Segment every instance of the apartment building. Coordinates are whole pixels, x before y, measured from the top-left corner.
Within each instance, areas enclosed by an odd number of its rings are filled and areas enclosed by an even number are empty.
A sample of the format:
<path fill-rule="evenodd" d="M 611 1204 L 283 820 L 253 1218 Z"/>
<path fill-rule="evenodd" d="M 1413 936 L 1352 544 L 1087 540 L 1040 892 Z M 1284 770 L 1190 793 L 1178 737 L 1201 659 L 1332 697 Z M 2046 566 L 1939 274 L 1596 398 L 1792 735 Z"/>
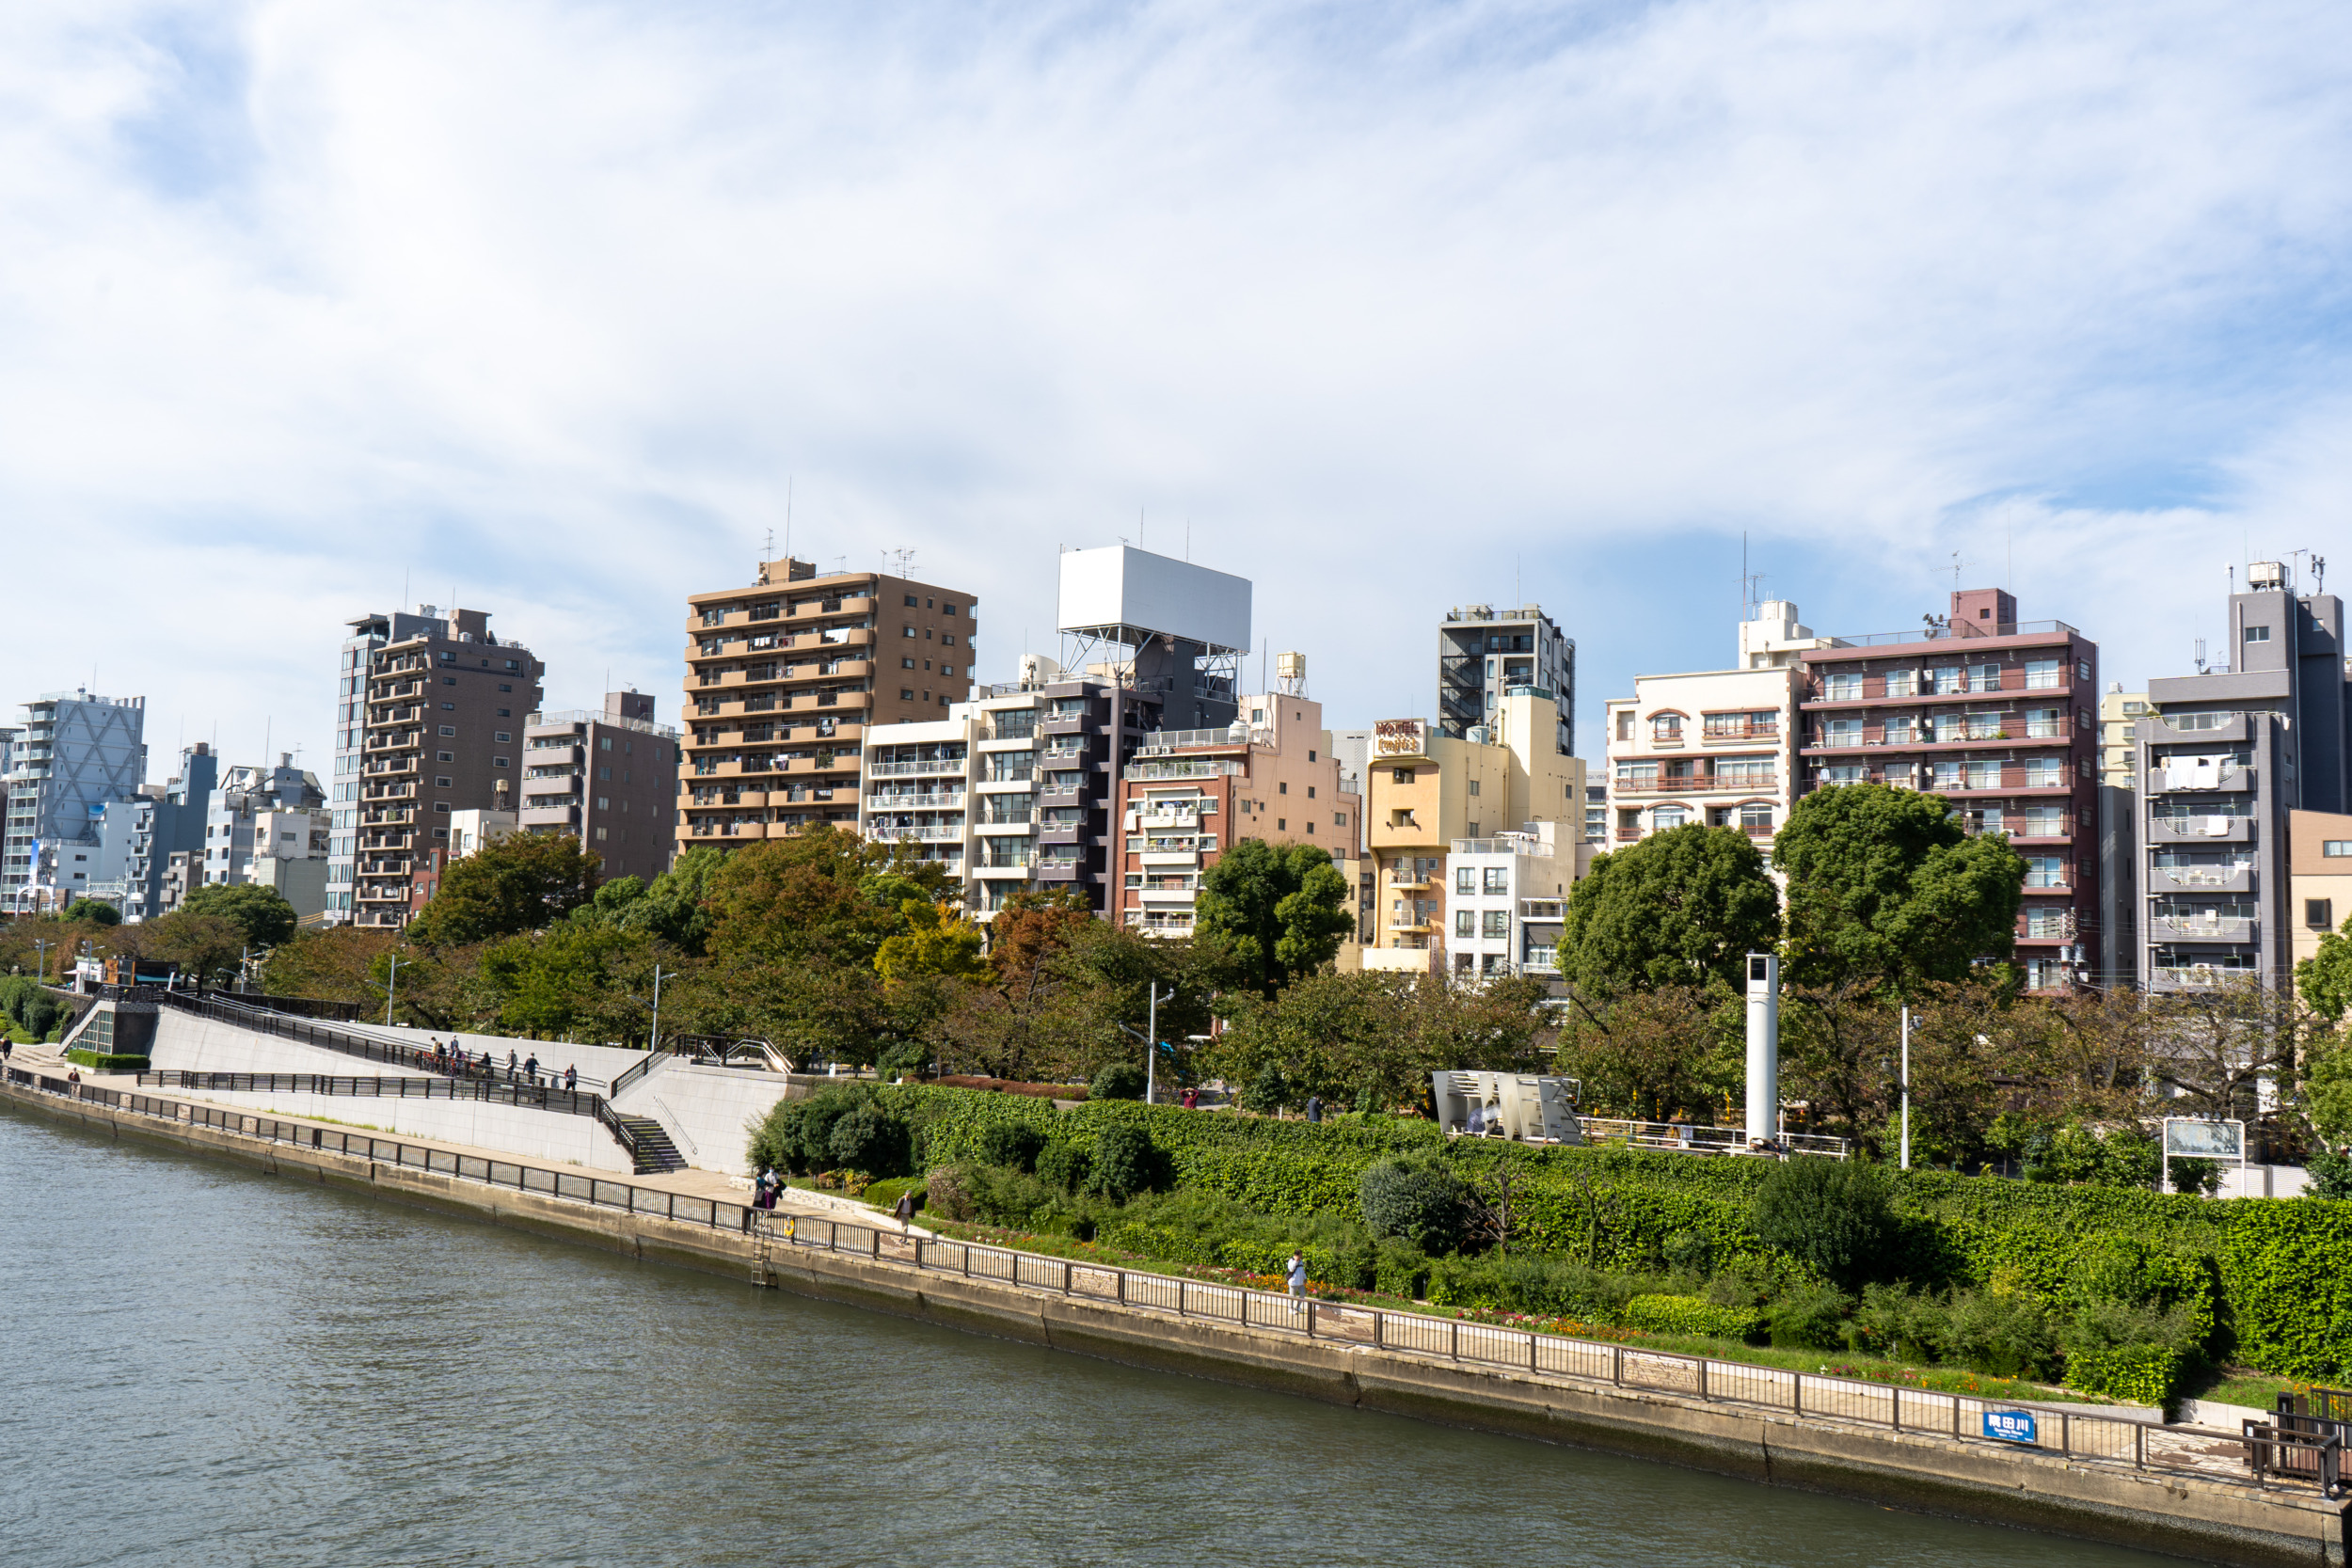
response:
<path fill-rule="evenodd" d="M 892 844 L 908 859 L 939 863 L 957 886 L 957 897 L 968 908 L 979 908 L 980 883 L 971 875 L 976 850 L 974 784 L 983 738 L 999 738 L 978 703 L 958 703 L 943 720 L 872 726 L 865 733 L 858 832 L 875 842 Z M 1006 769 L 1005 785 L 1018 773 L 1018 791 L 995 797 L 1008 802 L 1003 818 L 991 824 L 991 843 L 1003 833 L 1017 841 L 1001 852 L 1018 851 L 1018 858 L 995 866 L 994 887 L 1026 885 L 1034 845 L 1033 773 L 1024 767 Z M 1005 713 L 1004 733 L 1018 739 L 1009 753 L 1026 761 L 1035 743 L 1032 707 L 1025 705 Z"/>
<path fill-rule="evenodd" d="M 2352 801 L 2352 752 L 2345 721 L 2352 692 L 2345 670 L 2342 600 L 2333 595 L 2296 594 L 2283 562 L 2252 562 L 2245 592 L 2230 594 L 2227 610 L 2231 657 L 2190 676 L 2151 680 L 2148 699 L 2154 711 L 2136 725 L 2139 792 L 2137 822 L 2142 936 L 2137 945 L 2138 983 L 2150 990 L 2202 989 L 2249 976 L 2275 985 L 2289 984 L 2298 911 L 2293 908 L 2292 813 L 2344 814 Z"/>
<path fill-rule="evenodd" d="M 2289 966 L 2316 956 L 2321 937 L 2344 929 L 2344 923 L 2352 916 L 2352 814 L 2296 810 L 2289 813 L 2291 910 L 2294 919 Z"/>
<path fill-rule="evenodd" d="M 107 802 L 135 799 L 146 777 L 143 697 L 109 698 L 80 689 L 45 693 L 24 705 L 25 721 L 7 780 L 7 815 L 0 837 L 0 901 L 12 911 L 61 908 L 97 880 L 101 826 Z"/>
<path fill-rule="evenodd" d="M 1500 610 L 1485 604 L 1449 609 L 1438 632 L 1438 736 L 1451 739 L 1466 739 L 1472 728 L 1493 724 L 1508 691 L 1521 688 L 1540 689 L 1553 693 L 1557 713 L 1556 752 L 1563 756 L 1574 754 L 1575 644 L 1537 604 Z"/>
<path fill-rule="evenodd" d="M 416 859 L 410 885 L 410 918 L 420 915 L 437 892 L 449 865 L 479 851 L 487 845 L 520 831 L 520 813 L 485 810 L 470 810 L 451 813 L 450 836 L 445 844 L 436 844 Z"/>
<path fill-rule="evenodd" d="M 1489 837 L 1454 840 L 1447 857 L 1451 929 L 1447 949 L 1454 972 L 1483 976 L 1521 975 L 1558 979 L 1558 954 L 1568 888 L 1575 879 L 1579 824 L 1544 820 Z"/>
<path fill-rule="evenodd" d="M 789 836 L 820 822 L 853 830 L 857 820 L 865 733 L 875 725 L 938 720 L 971 692 L 977 626 L 977 605 L 969 594 L 880 572 L 819 573 L 814 563 L 788 558 L 761 563 L 751 586 L 690 595 L 676 847 L 708 843 L 724 849 L 750 839 Z"/>
<path fill-rule="evenodd" d="M 543 665 L 524 645 L 501 641 L 488 629 L 488 611 L 420 605 L 414 612 L 362 616 L 350 623 L 354 635 L 343 644 L 326 896 L 329 920 L 396 929 L 410 918 L 413 876 L 423 854 L 450 843 L 452 814 L 465 810 L 516 811 L 524 720 L 541 705 Z"/>
<path fill-rule="evenodd" d="M 2137 986 L 2139 882 L 2137 875 L 2138 802 L 2136 730 L 2139 720 L 2153 711 L 2146 691 L 2129 692 L 2114 682 L 2101 699 L 2099 713 L 2100 740 L 2097 784 L 2101 911 L 2094 983 L 2103 986 Z"/>
<path fill-rule="evenodd" d="M 677 730 L 656 722 L 653 694 L 627 690 L 606 693 L 601 710 L 562 710 L 532 713 L 526 719 L 519 831 L 538 834 L 572 834 L 599 858 L 604 880 L 631 875 L 649 882 L 669 867 L 675 845 L 679 752 Z M 466 852 L 453 844 L 453 855 Z"/>
<path fill-rule="evenodd" d="M 291 753 L 281 753 L 276 766 L 231 766 L 205 800 L 199 864 L 199 879 L 206 884 L 264 885 L 276 888 L 303 917 L 325 912 L 331 823 L 326 796 L 315 775 L 294 766 Z"/>
<path fill-rule="evenodd" d="M 1828 645 L 1801 624 L 1795 604 L 1770 600 L 1739 625 L 1740 665 L 1728 670 L 1636 676 L 1634 696 L 1606 705 L 1609 764 L 1607 837 L 1613 847 L 1637 842 L 1653 832 L 1690 824 L 1740 829 L 1767 852 L 1798 791 L 1800 770 L 1796 765 L 1797 706 L 1804 683 L 1803 655 Z"/>
<path fill-rule="evenodd" d="M 1447 936 L 1446 858 L 1455 841 L 1522 830 L 1533 822 L 1581 823 L 1584 807 L 1585 764 L 1558 751 L 1558 709 L 1549 690 L 1530 687 L 1506 689 L 1492 722 L 1459 739 L 1443 736 L 1424 719 L 1392 720 L 1376 723 L 1367 779 L 1368 844 L 1379 909 L 1375 939 L 1362 954 L 1364 968 L 1436 972 L 1454 967 L 1444 961 Z"/>
<path fill-rule="evenodd" d="M 1122 770 L 1118 800 L 1120 845 L 1114 909 L 1120 925 L 1151 934 L 1186 937 L 1194 932 L 1200 879 L 1237 843 L 1253 838 L 1279 845 L 1303 844 L 1327 849 L 1352 888 L 1355 840 L 1361 828 L 1361 797 L 1343 788 L 1339 760 L 1327 750 L 1320 704 L 1294 691 L 1241 696 L 1237 720 L 1223 729 L 1165 731 L 1146 736 Z"/>
<path fill-rule="evenodd" d="M 1830 639 L 1830 646 L 1804 651 L 1800 758 L 1804 790 L 1867 781 L 1944 794 L 1970 833 L 2003 832 L 2028 866 L 2015 945 L 2030 989 L 2068 988 L 2094 963 L 2101 932 L 2093 697 L 2098 690 L 2098 645 L 2064 622 L 2019 623 L 2013 597 L 2000 589 L 1953 592 L 1947 615 L 1925 617 L 1920 630 Z"/>

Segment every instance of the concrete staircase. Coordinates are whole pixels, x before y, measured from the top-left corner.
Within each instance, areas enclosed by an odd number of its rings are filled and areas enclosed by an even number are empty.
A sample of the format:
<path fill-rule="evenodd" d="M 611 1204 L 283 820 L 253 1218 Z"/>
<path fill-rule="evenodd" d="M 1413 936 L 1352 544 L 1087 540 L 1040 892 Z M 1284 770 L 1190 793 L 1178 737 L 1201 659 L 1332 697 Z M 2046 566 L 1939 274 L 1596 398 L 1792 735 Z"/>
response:
<path fill-rule="evenodd" d="M 612 1117 L 628 1131 L 634 1142 L 635 1169 L 637 1174 L 663 1173 L 683 1168 L 688 1164 L 661 1122 L 649 1117 L 625 1115 L 615 1111 Z"/>

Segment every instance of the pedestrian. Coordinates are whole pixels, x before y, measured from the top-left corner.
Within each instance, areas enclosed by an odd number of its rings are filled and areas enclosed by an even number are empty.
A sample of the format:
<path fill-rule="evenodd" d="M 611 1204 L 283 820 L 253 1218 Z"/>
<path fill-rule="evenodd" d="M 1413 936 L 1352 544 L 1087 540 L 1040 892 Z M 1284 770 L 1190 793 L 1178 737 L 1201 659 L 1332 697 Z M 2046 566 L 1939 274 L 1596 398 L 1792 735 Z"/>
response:
<path fill-rule="evenodd" d="M 564 1087 L 567 1093 L 576 1093 L 578 1077 L 576 1065 L 567 1065 L 564 1075 Z"/>
<path fill-rule="evenodd" d="M 82 1081 L 77 1069 L 70 1069 L 68 1083 L 77 1085 Z"/>
<path fill-rule="evenodd" d="M 526 1061 L 523 1068 L 528 1081 L 534 1088 L 537 1085 L 538 1060 L 533 1053 Z"/>
<path fill-rule="evenodd" d="M 1286 1267 L 1287 1287 L 1290 1294 L 1296 1298 L 1304 1298 L 1307 1293 L 1307 1266 L 1300 1252 L 1295 1250 L 1288 1259 Z"/>
<path fill-rule="evenodd" d="M 901 1194 L 894 1206 L 893 1214 L 903 1226 L 911 1222 L 915 1208 L 914 1191 L 910 1190 Z"/>
<path fill-rule="evenodd" d="M 1311 1094 L 1306 1103 L 1306 1118 L 1311 1123 L 1319 1123 L 1322 1118 L 1323 1103 L 1318 1096 Z"/>
<path fill-rule="evenodd" d="M 1181 1098 L 1181 1103 L 1184 1108 L 1199 1108 L 1200 1093 L 1198 1087 L 1186 1087 Z"/>
<path fill-rule="evenodd" d="M 515 1079 L 518 1064 L 516 1053 L 510 1048 L 506 1065 L 507 1078 L 511 1084 Z"/>

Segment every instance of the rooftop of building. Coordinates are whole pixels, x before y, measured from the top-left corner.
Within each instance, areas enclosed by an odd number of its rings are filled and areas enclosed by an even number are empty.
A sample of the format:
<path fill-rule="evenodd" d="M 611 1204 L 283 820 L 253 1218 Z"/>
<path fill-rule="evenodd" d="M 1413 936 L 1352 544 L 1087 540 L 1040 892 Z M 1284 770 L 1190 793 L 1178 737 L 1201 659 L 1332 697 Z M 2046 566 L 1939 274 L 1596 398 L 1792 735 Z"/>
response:
<path fill-rule="evenodd" d="M 526 715 L 525 731 L 569 728 L 591 723 L 598 723 L 666 738 L 676 738 L 680 733 L 676 728 L 646 720 L 629 717 L 605 710 L 570 709 L 535 712 Z"/>
<path fill-rule="evenodd" d="M 852 587 L 873 589 L 883 583 L 902 584 L 905 588 L 951 595 L 961 607 L 977 603 L 973 596 L 961 591 L 878 569 L 850 571 L 845 567 L 831 573 L 821 573 L 814 562 L 788 557 L 758 563 L 754 581 L 743 586 L 689 594 L 689 604 L 698 606 L 765 591 L 820 592 Z"/>

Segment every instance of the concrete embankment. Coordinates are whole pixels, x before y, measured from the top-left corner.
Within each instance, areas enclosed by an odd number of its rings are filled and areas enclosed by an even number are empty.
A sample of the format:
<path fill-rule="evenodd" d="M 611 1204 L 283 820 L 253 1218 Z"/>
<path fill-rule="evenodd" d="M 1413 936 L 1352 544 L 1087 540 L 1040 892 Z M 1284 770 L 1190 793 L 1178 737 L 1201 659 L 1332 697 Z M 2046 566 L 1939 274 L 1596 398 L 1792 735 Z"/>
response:
<path fill-rule="evenodd" d="M 620 1252 L 1002 1338 L 1433 1421 L 1630 1454 L 1762 1481 L 1861 1497 L 1920 1512 L 1997 1522 L 2231 1564 L 2344 1563 L 2341 1507 L 2308 1488 L 2256 1489 L 2220 1471 L 2150 1469 L 1820 1418 L 1664 1390 L 1519 1370 L 1121 1304 L 1060 1290 L 955 1275 L 902 1259 L 911 1243 L 896 1236 L 862 1251 L 834 1251 L 581 1202 L 373 1159 L 153 1117 L 6 1084 L 0 1101 L 99 1133 L 207 1152 L 262 1169 Z"/>

